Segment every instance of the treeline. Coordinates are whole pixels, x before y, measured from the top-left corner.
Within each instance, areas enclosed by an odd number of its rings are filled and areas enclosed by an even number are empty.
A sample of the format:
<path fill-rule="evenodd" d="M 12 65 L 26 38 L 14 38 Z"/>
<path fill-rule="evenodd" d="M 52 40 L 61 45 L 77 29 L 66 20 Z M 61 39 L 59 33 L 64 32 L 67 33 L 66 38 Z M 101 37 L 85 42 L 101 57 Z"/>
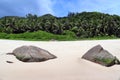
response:
<path fill-rule="evenodd" d="M 41 30 L 41 31 L 45 31 L 50 33 L 62 35 L 66 35 L 67 34 L 66 32 L 68 31 L 74 33 L 76 37 L 83 38 L 87 38 L 99 36 L 113 36 L 120 37 L 120 16 L 115 15 L 111 15 L 97 12 L 83 12 L 81 13 L 69 13 L 68 16 L 64 17 L 56 17 L 50 14 L 48 14 L 41 16 L 34 15 L 30 14 L 26 15 L 26 17 L 11 16 L 7 16 L 0 18 L 0 32 L 2 33 L 6 33 L 11 34 L 9 33 L 17 34 L 27 32 L 35 32 Z"/>

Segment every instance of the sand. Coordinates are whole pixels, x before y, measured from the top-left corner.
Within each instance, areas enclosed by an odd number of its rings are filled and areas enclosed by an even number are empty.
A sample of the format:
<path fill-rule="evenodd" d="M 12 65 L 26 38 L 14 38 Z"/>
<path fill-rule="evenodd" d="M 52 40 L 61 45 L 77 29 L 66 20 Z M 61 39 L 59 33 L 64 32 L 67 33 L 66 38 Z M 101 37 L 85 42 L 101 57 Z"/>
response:
<path fill-rule="evenodd" d="M 119 59 L 120 59 L 120 40 L 118 39 L 116 40 L 101 40 L 83 41 L 26 41 L 8 40 L 0 40 L 0 80 L 120 80 L 120 65 L 115 65 L 111 67 L 105 67 L 98 64 L 93 63 L 89 61 L 82 59 L 81 60 L 82 55 L 86 53 L 89 49 L 96 45 L 100 44 L 101 45 L 107 50 Z M 47 50 L 58 57 L 58 58 L 42 62 L 25 63 L 18 60 L 12 55 L 6 55 L 6 53 L 11 52 L 16 48 L 21 46 L 23 45 L 33 45 Z M 8 63 L 5 61 L 11 61 L 14 63 Z"/>

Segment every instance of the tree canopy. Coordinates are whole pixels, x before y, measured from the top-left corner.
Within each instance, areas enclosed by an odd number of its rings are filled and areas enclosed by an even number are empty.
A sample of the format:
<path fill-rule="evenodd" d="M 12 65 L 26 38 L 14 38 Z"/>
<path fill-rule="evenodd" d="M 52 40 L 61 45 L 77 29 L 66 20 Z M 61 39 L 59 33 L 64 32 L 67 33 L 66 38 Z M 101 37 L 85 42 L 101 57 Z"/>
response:
<path fill-rule="evenodd" d="M 17 33 L 31 32 L 40 31 L 38 30 L 44 31 L 55 34 L 64 35 L 66 34 L 66 31 L 70 31 L 74 33 L 77 37 L 84 38 L 100 36 L 112 36 L 120 37 L 120 16 L 116 15 L 112 15 L 96 12 L 84 12 L 80 13 L 70 13 L 65 17 L 56 17 L 50 14 L 46 14 L 42 16 L 33 15 L 31 14 L 27 14 L 26 17 L 12 16 L 5 16 L 1 18 L 0 19 L 0 32 L 6 33 L 10 34 L 9 33 L 19 34 Z"/>

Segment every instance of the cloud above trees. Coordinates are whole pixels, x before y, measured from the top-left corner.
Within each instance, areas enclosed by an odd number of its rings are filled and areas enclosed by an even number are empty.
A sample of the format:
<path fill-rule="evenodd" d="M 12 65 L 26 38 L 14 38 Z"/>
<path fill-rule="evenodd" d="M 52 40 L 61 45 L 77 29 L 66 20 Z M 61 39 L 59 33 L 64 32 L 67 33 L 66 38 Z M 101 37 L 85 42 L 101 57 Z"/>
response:
<path fill-rule="evenodd" d="M 34 14 L 36 14 L 40 16 L 41 15 L 48 14 L 48 13 L 52 14 L 56 16 L 65 16 L 69 13 L 67 12 L 77 12 L 90 11 L 90 12 L 94 11 L 101 12 L 105 13 L 114 14 L 120 15 L 120 9 L 119 11 L 120 1 L 118 0 L 0 0 L 0 17 L 3 16 L 24 16 L 29 13 Z"/>

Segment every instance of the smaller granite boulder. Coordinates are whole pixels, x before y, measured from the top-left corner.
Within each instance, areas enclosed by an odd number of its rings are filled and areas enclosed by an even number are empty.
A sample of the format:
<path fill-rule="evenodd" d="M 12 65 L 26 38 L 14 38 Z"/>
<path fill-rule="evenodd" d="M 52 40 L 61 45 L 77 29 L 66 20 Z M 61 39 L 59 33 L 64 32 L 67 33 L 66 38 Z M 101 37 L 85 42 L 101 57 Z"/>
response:
<path fill-rule="evenodd" d="M 87 50 L 89 51 L 85 53 L 82 57 L 82 58 L 93 62 L 96 63 L 100 64 L 107 67 L 111 66 L 115 64 L 120 64 L 119 60 L 114 56 L 108 52 L 109 51 L 102 49 L 104 48 L 100 46 L 102 45 L 98 45 L 94 47 L 89 50 Z"/>
<path fill-rule="evenodd" d="M 47 60 L 56 58 L 56 56 L 45 50 L 35 46 L 23 46 L 19 47 L 14 50 L 13 50 L 12 54 L 15 56 L 16 56 L 17 59 L 24 62 L 37 62 L 46 61 Z"/>

